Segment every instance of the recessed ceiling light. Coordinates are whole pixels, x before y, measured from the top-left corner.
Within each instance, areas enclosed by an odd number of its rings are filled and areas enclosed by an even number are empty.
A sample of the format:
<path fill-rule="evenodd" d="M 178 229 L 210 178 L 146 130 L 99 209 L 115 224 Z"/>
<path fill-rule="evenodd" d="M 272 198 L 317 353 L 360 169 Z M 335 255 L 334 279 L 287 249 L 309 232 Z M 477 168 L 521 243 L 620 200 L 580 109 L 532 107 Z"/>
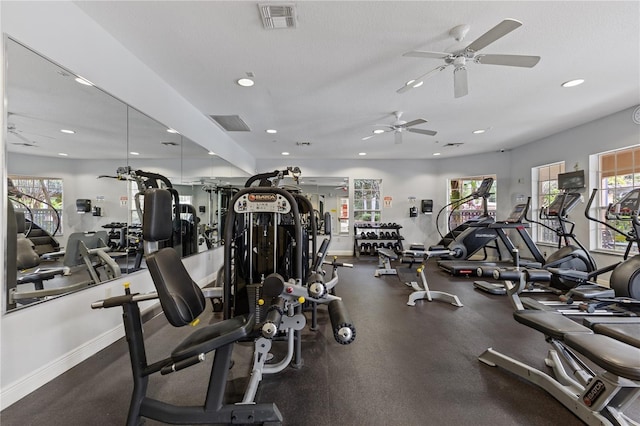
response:
<path fill-rule="evenodd" d="M 78 76 L 78 77 L 75 78 L 75 81 L 83 85 L 90 86 L 94 86 L 94 84 L 89 81 L 88 80 Z"/>
<path fill-rule="evenodd" d="M 133 152 L 133 151 L 128 154 L 132 155 L 137 156 L 141 154 L 137 152 Z"/>
<path fill-rule="evenodd" d="M 281 155 L 286 156 L 290 155 L 290 153 L 288 152 L 282 152 Z"/>
<path fill-rule="evenodd" d="M 432 154 L 434 155 L 432 156 L 438 156 L 442 154 L 438 152 L 437 152 Z"/>
<path fill-rule="evenodd" d="M 66 153 L 58 153 L 59 156 L 65 156 L 65 157 L 69 155 Z"/>
<path fill-rule="evenodd" d="M 476 134 L 481 134 L 486 132 L 486 129 L 477 129 L 479 130 L 475 130 L 471 133 Z"/>
<path fill-rule="evenodd" d="M 72 130 L 66 129 L 61 129 L 60 132 L 68 134 L 75 134 L 76 132 Z"/>
<path fill-rule="evenodd" d="M 365 152 L 361 152 L 357 155 L 361 156 L 365 156 L 368 154 Z"/>
<path fill-rule="evenodd" d="M 254 81 L 248 78 L 242 78 L 237 80 L 237 84 L 244 87 L 250 87 L 254 85 Z"/>
<path fill-rule="evenodd" d="M 576 80 L 572 80 L 562 83 L 561 86 L 564 87 L 574 87 L 582 84 L 586 80 L 582 79 L 574 79 Z"/>
<path fill-rule="evenodd" d="M 414 83 L 412 87 L 415 88 L 417 88 L 423 85 L 425 83 L 422 81 L 418 81 L 420 82 Z"/>
<path fill-rule="evenodd" d="M 215 152 L 211 151 L 210 152 L 209 150 L 208 155 L 216 155 Z"/>
<path fill-rule="evenodd" d="M 377 129 L 372 132 L 375 134 L 380 134 L 386 132 L 382 129 Z"/>
<path fill-rule="evenodd" d="M 266 133 L 271 134 L 276 134 L 277 132 L 277 130 L 275 129 L 267 129 L 266 131 L 265 129 Z"/>
<path fill-rule="evenodd" d="M 179 132 L 171 128 L 168 128 L 166 131 L 169 133 L 176 134 Z"/>

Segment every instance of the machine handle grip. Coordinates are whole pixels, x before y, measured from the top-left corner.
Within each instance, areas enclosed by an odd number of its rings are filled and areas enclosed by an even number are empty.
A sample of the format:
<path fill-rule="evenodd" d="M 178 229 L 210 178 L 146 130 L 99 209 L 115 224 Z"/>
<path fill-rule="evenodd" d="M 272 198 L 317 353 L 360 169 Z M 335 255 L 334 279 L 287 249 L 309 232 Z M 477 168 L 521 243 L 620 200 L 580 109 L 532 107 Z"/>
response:
<path fill-rule="evenodd" d="M 140 293 L 126 294 L 120 296 L 116 296 L 102 300 L 91 303 L 91 308 L 94 309 L 109 308 L 114 307 L 121 306 L 127 303 L 135 303 L 147 300 L 150 300 L 158 298 L 157 293 L 153 292 L 154 293 L 138 294 Z"/>
<path fill-rule="evenodd" d="M 161 375 L 166 375 L 176 371 L 178 371 L 196 364 L 205 361 L 205 355 L 206 354 L 202 353 L 188 358 L 166 366 L 161 369 Z"/>

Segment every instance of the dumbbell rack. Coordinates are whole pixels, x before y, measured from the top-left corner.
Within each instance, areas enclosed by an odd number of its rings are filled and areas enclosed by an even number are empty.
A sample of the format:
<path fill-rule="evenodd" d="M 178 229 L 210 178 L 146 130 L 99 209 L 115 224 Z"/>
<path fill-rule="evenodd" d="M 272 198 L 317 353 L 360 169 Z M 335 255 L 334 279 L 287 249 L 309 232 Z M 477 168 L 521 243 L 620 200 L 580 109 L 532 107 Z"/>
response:
<path fill-rule="evenodd" d="M 354 224 L 354 256 L 366 255 L 377 256 L 377 248 L 382 247 L 392 249 L 398 254 L 403 251 L 403 245 L 401 241 L 405 239 L 400 235 L 400 230 L 402 226 L 395 223 L 369 224 Z"/>

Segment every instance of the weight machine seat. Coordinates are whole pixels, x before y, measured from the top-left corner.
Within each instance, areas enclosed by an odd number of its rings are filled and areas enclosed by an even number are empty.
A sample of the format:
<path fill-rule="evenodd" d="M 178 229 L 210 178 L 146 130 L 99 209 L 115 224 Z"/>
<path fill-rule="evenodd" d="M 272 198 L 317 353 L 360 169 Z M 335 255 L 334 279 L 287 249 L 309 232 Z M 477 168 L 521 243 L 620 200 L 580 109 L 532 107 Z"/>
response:
<path fill-rule="evenodd" d="M 607 336 L 600 334 L 576 333 L 569 333 L 565 336 L 564 341 L 568 346 L 582 354 L 595 363 L 610 373 L 636 381 L 640 380 L 640 349 L 627 344 Z"/>
<path fill-rule="evenodd" d="M 173 326 L 180 327 L 191 323 L 205 310 L 205 299 L 201 290 L 191 278 L 175 249 L 167 247 L 149 255 L 146 260 L 148 268 L 157 291 L 160 302 L 167 319 Z M 252 330 L 255 324 L 255 316 L 238 316 L 231 319 L 210 325 L 197 330 L 189 336 L 173 350 L 171 356 L 173 361 L 179 361 L 202 353 L 206 353 L 246 337 Z"/>
<path fill-rule="evenodd" d="M 516 321 L 535 329 L 552 338 L 563 342 L 569 347 L 577 351 L 610 373 L 633 380 L 640 380 L 640 348 L 635 347 L 611 337 L 601 334 L 595 334 L 588 328 L 558 313 L 546 311 L 525 311 L 515 311 L 514 316 Z"/>
<path fill-rule="evenodd" d="M 246 338 L 252 331 L 255 325 L 255 316 L 251 314 L 237 316 L 227 320 L 209 325 L 196 331 L 189 336 L 174 349 L 171 354 L 171 358 L 175 362 L 195 356 L 202 353 L 207 353 L 224 346 Z"/>
<path fill-rule="evenodd" d="M 640 326 L 637 324 L 595 324 L 593 329 L 596 333 L 611 337 L 615 339 L 635 347 L 640 348 Z"/>
<path fill-rule="evenodd" d="M 562 341 L 566 335 L 576 333 L 593 334 L 593 331 L 588 328 L 557 312 L 537 310 L 514 311 L 514 317 L 516 321 L 521 323 L 541 332 L 547 336 Z"/>

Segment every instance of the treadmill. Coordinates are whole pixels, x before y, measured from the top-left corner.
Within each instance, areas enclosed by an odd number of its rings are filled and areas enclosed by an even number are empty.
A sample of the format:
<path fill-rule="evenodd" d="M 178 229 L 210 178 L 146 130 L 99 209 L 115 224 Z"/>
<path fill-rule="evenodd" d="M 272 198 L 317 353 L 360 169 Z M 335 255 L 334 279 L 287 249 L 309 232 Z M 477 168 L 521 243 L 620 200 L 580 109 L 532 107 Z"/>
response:
<path fill-rule="evenodd" d="M 512 254 L 517 249 L 506 233 L 506 230 L 515 230 L 524 244 L 532 255 L 532 259 L 520 259 L 520 265 L 529 267 L 538 268 L 544 264 L 545 259 L 531 238 L 527 230 L 531 224 L 522 222 L 529 208 L 529 201 L 524 204 L 517 204 L 505 221 L 486 224 L 473 224 L 447 247 L 453 252 L 460 253 L 459 259 L 438 261 L 438 266 L 450 274 L 457 276 L 475 276 L 478 267 L 489 268 L 501 268 L 514 266 L 515 259 Z M 494 241 L 502 243 L 505 252 L 509 253 L 509 259 L 502 259 L 500 255 L 497 260 L 490 261 L 485 259 L 474 260 L 468 259 L 484 248 L 483 241 Z M 473 252 L 461 253 L 461 246 L 472 247 Z"/>

